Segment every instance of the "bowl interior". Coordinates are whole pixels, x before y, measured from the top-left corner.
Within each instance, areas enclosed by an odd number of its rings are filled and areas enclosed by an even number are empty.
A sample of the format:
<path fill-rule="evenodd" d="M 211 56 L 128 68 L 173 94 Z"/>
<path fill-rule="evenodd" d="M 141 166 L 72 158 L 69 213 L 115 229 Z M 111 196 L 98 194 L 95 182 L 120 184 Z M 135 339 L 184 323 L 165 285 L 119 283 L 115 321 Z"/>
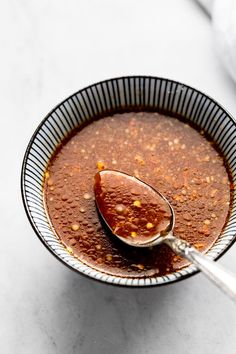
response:
<path fill-rule="evenodd" d="M 167 79 L 152 77 L 135 76 L 112 79 L 95 84 L 75 93 L 57 106 L 47 115 L 35 132 L 27 148 L 22 168 L 22 196 L 27 215 L 34 229 L 41 240 L 51 252 L 67 265 L 80 273 L 101 281 L 114 284 L 132 286 L 139 286 L 162 285 L 182 279 L 196 272 L 196 267 L 192 265 L 169 275 L 142 279 L 111 276 L 96 270 L 84 264 L 67 252 L 51 229 L 44 206 L 42 188 L 44 172 L 51 156 L 60 142 L 76 127 L 97 117 L 119 112 L 140 108 L 141 109 L 161 111 L 171 115 L 178 115 L 184 117 L 206 132 L 215 142 L 227 161 L 232 174 L 233 181 L 235 184 L 236 172 L 236 125 L 233 119 L 219 104 L 209 97 L 195 89 L 180 83 Z M 231 215 L 221 236 L 207 254 L 209 258 L 215 259 L 224 253 L 236 238 L 236 226 L 235 191 L 234 191 Z"/>

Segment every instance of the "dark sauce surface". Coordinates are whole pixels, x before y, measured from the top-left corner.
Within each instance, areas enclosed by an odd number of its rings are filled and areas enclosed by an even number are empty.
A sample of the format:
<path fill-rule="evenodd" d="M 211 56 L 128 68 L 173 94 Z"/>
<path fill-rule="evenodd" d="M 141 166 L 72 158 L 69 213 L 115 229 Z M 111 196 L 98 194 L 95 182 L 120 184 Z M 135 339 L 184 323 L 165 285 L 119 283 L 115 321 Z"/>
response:
<path fill-rule="evenodd" d="M 101 214 L 108 226 L 114 234 L 122 238 L 131 240 L 132 244 L 146 242 L 150 242 L 154 236 L 167 233 L 170 227 L 172 216 L 171 210 L 168 204 L 155 190 L 139 180 L 135 177 L 113 170 L 103 170 L 95 175 L 94 191 L 96 203 Z"/>
<path fill-rule="evenodd" d="M 93 190 L 94 176 L 98 170 L 107 169 L 115 169 L 136 176 L 164 194 L 175 210 L 175 234 L 193 244 L 200 250 L 204 252 L 209 249 L 219 236 L 227 219 L 230 203 L 230 180 L 222 158 L 213 145 L 204 135 L 178 119 L 162 115 L 157 113 L 145 112 L 134 113 L 130 112 L 107 117 L 93 122 L 75 133 L 60 146 L 52 157 L 45 175 L 44 196 L 49 218 L 58 236 L 69 252 L 85 263 L 108 274 L 137 277 L 144 277 L 167 274 L 180 269 L 188 264 L 187 261 L 176 255 L 165 245 L 157 246 L 150 249 L 141 249 L 130 247 L 114 237 L 102 224 L 96 209 Z M 149 211 L 155 213 L 155 207 Z"/>

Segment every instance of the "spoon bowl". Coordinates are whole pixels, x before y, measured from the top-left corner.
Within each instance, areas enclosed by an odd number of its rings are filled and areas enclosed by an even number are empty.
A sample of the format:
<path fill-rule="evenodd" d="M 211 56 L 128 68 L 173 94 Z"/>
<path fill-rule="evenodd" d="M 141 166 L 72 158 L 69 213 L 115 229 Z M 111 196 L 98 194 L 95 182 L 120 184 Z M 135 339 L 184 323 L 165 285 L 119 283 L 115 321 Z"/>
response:
<path fill-rule="evenodd" d="M 194 264 L 211 280 L 222 290 L 236 302 L 236 277 L 221 266 L 210 260 L 187 242 L 173 235 L 173 230 L 175 222 L 175 217 L 174 210 L 164 195 L 146 183 L 135 177 L 119 171 L 109 170 L 102 170 L 95 175 L 94 191 L 96 204 L 99 212 L 102 218 L 114 236 L 130 246 L 139 247 L 152 247 L 164 243 L 170 247 L 175 253 L 187 259 Z M 151 212 L 155 206 L 155 213 Z"/>
<path fill-rule="evenodd" d="M 164 242 L 164 239 L 172 235 L 173 230 L 175 223 L 175 216 L 173 208 L 164 195 L 145 182 L 137 178 L 126 173 L 115 170 L 103 170 L 96 173 L 94 187 L 96 205 L 100 215 L 107 226 L 113 234 L 123 242 L 131 246 L 138 247 L 152 247 Z M 168 213 L 168 222 L 164 222 L 161 218 L 162 225 L 158 228 L 158 225 L 150 223 L 150 216 L 145 215 L 147 219 L 146 225 L 142 225 L 136 220 L 135 224 L 130 225 L 131 219 L 142 220 L 142 214 L 149 214 L 143 211 L 144 209 L 153 208 L 153 203 L 157 209 L 158 203 L 160 207 L 164 204 Z M 137 237 L 137 232 L 131 231 L 141 227 L 147 235 Z M 113 212 L 105 209 L 110 208 L 112 203 Z M 126 226 L 125 220 L 127 223 L 127 230 L 125 230 Z M 115 191 L 118 195 L 113 195 Z M 109 187 L 112 183 L 112 188 Z M 142 226 L 146 226 L 144 229 Z"/>

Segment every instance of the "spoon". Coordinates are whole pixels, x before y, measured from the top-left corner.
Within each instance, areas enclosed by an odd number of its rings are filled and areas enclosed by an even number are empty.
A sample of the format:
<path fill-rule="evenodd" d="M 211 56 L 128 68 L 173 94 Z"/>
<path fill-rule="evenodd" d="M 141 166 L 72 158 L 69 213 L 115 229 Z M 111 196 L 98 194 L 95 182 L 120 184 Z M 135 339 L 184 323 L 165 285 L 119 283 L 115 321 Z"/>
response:
<path fill-rule="evenodd" d="M 123 242 L 131 246 L 138 247 L 151 247 L 164 243 L 170 247 L 176 254 L 185 258 L 191 262 L 200 270 L 214 283 L 231 298 L 236 301 L 236 277 L 222 266 L 211 260 L 200 252 L 188 242 L 173 235 L 173 230 L 175 223 L 175 216 L 173 208 L 166 198 L 158 191 L 146 183 L 137 178 L 122 172 L 111 170 L 103 170 L 95 174 L 94 190 L 96 205 L 101 216 L 105 223 L 114 235 Z"/>

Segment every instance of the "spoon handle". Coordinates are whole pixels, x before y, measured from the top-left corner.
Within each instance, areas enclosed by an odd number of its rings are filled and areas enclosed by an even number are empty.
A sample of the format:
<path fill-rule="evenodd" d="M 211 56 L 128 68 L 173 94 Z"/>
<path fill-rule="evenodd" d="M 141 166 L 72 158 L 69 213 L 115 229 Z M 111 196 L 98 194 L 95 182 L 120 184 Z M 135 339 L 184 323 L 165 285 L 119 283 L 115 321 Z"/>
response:
<path fill-rule="evenodd" d="M 190 261 L 210 279 L 220 289 L 224 292 L 236 302 L 236 276 L 214 261 L 209 259 L 195 248 L 185 241 L 173 236 L 170 236 L 165 239 L 165 243 L 177 254 L 182 256 Z"/>

